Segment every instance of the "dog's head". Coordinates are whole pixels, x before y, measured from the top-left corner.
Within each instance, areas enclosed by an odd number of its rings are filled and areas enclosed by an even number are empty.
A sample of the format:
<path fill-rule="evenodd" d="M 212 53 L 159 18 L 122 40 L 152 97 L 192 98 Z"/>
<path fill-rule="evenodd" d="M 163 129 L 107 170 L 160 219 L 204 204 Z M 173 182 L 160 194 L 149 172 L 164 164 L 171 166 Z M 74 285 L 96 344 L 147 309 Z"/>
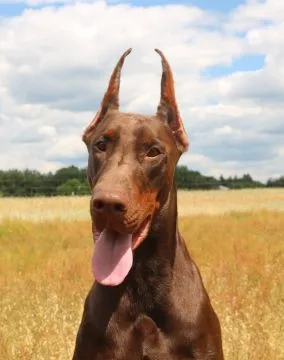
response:
<path fill-rule="evenodd" d="M 131 52 L 130 48 L 122 55 L 113 72 L 106 92 L 104 96 L 99 110 L 91 123 L 84 132 L 83 139 L 87 146 L 89 154 L 88 167 L 88 179 L 92 189 L 92 196 L 90 205 L 93 224 L 93 231 L 96 248 L 93 259 L 93 270 L 97 281 L 105 285 L 116 285 L 122 282 L 128 273 L 132 265 L 132 253 L 146 237 L 151 225 L 152 217 L 165 202 L 172 186 L 176 164 L 180 156 L 188 147 L 188 139 L 181 120 L 175 98 L 174 84 L 172 72 L 166 59 L 161 51 L 156 50 L 161 57 L 163 70 L 161 84 L 161 96 L 156 115 L 152 116 L 146 116 L 138 114 L 124 113 L 119 111 L 119 91 L 121 70 L 126 56 Z"/>

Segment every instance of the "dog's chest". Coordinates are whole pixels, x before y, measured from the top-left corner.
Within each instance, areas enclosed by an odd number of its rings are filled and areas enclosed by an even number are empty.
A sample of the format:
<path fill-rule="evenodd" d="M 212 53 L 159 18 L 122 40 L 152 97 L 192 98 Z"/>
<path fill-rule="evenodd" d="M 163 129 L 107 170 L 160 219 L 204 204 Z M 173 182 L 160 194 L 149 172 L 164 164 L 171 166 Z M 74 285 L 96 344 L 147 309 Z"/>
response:
<path fill-rule="evenodd" d="M 102 342 L 97 350 L 95 358 L 92 360 L 125 360 L 129 359 L 134 360 L 143 360 L 143 348 L 142 339 L 136 338 L 132 332 L 132 328 L 130 327 L 126 329 L 119 329 L 119 327 L 115 325 L 112 327 L 110 323 L 110 328 L 107 332 L 105 341 Z"/>
<path fill-rule="evenodd" d="M 132 330 L 119 333 L 121 334 L 114 337 L 115 342 L 111 347 L 108 345 L 98 353 L 94 360 L 146 360 L 185 360 L 194 359 L 193 350 L 189 343 L 185 344 L 179 344 L 179 346 L 175 346 L 175 342 L 174 336 L 169 337 L 159 331 L 155 335 L 151 334 L 143 338 L 138 338 L 132 334 Z"/>
<path fill-rule="evenodd" d="M 151 338 L 147 339 L 138 338 L 131 333 L 133 331 L 128 331 L 124 332 L 120 332 L 120 336 L 116 337 L 115 335 L 116 341 L 111 346 L 107 345 L 99 351 L 97 355 L 94 360 L 141 360 L 148 359 L 152 360 L 157 359 L 163 359 L 165 360 L 170 359 L 169 355 L 163 343 L 152 339 Z"/>

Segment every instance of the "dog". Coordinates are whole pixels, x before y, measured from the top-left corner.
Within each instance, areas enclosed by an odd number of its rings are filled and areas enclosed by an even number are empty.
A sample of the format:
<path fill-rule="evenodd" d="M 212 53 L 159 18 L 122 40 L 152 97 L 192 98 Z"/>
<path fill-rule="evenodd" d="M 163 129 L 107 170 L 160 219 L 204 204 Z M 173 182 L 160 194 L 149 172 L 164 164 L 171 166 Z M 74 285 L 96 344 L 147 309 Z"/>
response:
<path fill-rule="evenodd" d="M 180 157 L 189 147 L 188 138 L 181 119 L 175 96 L 173 74 L 167 59 L 159 49 L 154 50 L 160 55 L 162 63 L 161 95 L 156 114 L 152 116 L 119 112 L 119 92 L 121 71 L 125 58 L 131 52 L 130 48 L 120 58 L 112 74 L 100 107 L 95 117 L 85 131 L 83 137 L 89 153 L 87 175 L 92 191 L 90 210 L 92 221 L 92 230 L 95 248 L 92 260 L 92 270 L 96 279 L 86 299 L 82 319 L 77 336 L 73 360 L 147 360 L 164 359 L 183 360 L 187 359 L 206 360 L 223 360 L 223 355 L 220 325 L 203 284 L 199 270 L 190 255 L 177 227 L 177 192 L 174 178 L 175 168 Z"/>

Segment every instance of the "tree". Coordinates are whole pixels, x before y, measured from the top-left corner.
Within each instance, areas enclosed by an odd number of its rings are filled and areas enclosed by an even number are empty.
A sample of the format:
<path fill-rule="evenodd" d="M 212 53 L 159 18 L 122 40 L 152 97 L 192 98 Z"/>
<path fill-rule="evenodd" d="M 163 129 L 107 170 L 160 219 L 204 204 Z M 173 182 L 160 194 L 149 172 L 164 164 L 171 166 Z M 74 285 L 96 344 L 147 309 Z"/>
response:
<path fill-rule="evenodd" d="M 218 187 L 219 183 L 219 181 L 213 177 L 203 176 L 200 172 L 196 171 L 191 171 L 185 166 L 178 166 L 176 169 L 175 175 L 177 187 L 183 189 L 213 189 Z"/>
<path fill-rule="evenodd" d="M 284 176 L 280 176 L 279 178 L 273 179 L 269 179 L 267 183 L 267 187 L 284 187 Z"/>
<path fill-rule="evenodd" d="M 68 167 L 62 168 L 56 171 L 53 177 L 55 187 L 64 183 L 68 180 L 71 179 L 77 179 L 80 181 L 84 181 L 86 178 L 86 171 L 83 169 L 79 169 L 79 168 L 75 166 L 72 166 Z"/>
<path fill-rule="evenodd" d="M 21 171 L 15 169 L 3 171 L 0 170 L 0 192 L 1 196 L 23 196 L 44 196 L 69 195 L 73 194 L 78 195 L 90 194 L 90 189 L 87 182 L 86 169 L 80 169 L 74 166 L 58 169 L 55 173 L 50 173 L 43 174 L 35 170 L 25 170 Z M 252 188 L 261 187 L 284 187 L 284 176 L 274 179 L 269 179 L 266 184 L 254 180 L 250 174 L 245 174 L 240 177 L 236 176 L 226 178 L 222 176 L 218 179 L 203 175 L 199 172 L 190 170 L 185 166 L 177 166 L 175 173 L 177 187 L 181 189 L 215 189 L 222 185 L 232 189 Z"/>
<path fill-rule="evenodd" d="M 80 182 L 78 179 L 68 179 L 66 182 L 60 185 L 56 188 L 56 193 L 59 195 L 65 196 L 74 195 L 82 195 L 89 194 L 89 187 L 87 183 Z"/>

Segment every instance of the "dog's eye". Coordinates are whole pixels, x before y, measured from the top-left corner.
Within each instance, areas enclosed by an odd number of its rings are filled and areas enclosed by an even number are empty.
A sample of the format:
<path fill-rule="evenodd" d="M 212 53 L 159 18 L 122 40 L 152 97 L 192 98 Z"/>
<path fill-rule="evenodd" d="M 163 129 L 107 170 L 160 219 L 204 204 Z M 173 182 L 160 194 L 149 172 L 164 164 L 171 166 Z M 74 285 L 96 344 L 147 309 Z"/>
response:
<path fill-rule="evenodd" d="M 101 152 L 105 152 L 107 149 L 107 145 L 106 141 L 102 140 L 99 140 L 99 141 L 95 143 L 95 148 L 101 151 Z"/>
<path fill-rule="evenodd" d="M 161 150 L 160 152 L 159 148 L 155 147 L 151 147 L 153 148 L 149 149 L 146 155 L 147 157 L 151 157 L 152 158 L 157 156 L 161 154 Z"/>

